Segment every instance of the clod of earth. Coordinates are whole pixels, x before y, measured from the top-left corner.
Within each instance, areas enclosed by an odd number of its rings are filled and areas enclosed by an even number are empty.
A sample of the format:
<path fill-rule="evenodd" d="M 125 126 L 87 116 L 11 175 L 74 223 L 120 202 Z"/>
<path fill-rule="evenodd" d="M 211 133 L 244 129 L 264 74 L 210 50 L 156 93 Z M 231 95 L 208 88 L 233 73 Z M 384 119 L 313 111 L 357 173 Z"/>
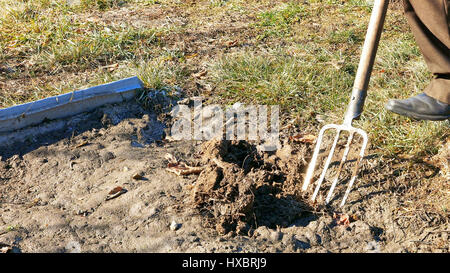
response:
<path fill-rule="evenodd" d="M 273 228 L 277 226 L 287 226 L 292 219 L 298 217 L 306 208 L 301 196 L 297 181 L 301 180 L 302 176 L 301 172 L 304 168 L 304 156 L 301 151 L 294 149 L 290 146 L 285 146 L 282 151 L 271 155 L 267 153 L 263 154 L 257 151 L 256 146 L 245 141 L 211 140 L 202 145 L 202 162 L 204 169 L 192 188 L 192 200 L 195 208 L 199 210 L 207 219 L 206 224 L 221 234 L 226 234 L 230 232 L 235 232 L 239 234 L 246 234 L 253 228 L 263 225 Z"/>

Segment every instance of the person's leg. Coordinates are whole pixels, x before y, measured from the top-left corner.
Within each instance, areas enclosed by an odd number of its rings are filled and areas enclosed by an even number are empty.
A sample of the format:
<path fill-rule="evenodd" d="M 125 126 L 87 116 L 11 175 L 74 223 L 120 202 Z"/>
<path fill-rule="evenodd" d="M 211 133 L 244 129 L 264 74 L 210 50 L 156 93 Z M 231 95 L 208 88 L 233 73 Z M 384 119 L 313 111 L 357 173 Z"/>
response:
<path fill-rule="evenodd" d="M 449 0 L 404 0 L 405 12 L 407 19 L 416 40 L 417 44 L 421 51 L 428 67 L 435 77 L 427 87 L 422 94 L 405 100 L 391 100 L 386 105 L 387 109 L 397 113 L 419 119 L 442 120 L 450 117 L 450 25 Z"/>
<path fill-rule="evenodd" d="M 408 21 L 417 43 L 431 72 L 437 77 L 425 91 L 426 94 L 450 105 L 450 33 L 449 24 L 450 20 L 449 11 L 449 0 L 405 0 L 405 13 Z"/>

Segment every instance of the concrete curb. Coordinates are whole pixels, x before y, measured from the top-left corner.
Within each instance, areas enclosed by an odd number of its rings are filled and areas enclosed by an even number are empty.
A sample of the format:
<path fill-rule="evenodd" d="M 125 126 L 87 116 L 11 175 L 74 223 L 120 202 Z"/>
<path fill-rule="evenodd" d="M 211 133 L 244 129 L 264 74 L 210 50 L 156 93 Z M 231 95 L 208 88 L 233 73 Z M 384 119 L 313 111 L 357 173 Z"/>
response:
<path fill-rule="evenodd" d="M 137 89 L 143 88 L 143 84 L 137 76 L 124 79 L 93 87 L 35 101 L 2 109 L 0 109 L 0 132 L 7 132 L 19 129 L 31 125 L 38 124 L 47 119 L 51 120 L 70 116 L 92 110 L 104 104 L 122 102 L 133 98 Z"/>

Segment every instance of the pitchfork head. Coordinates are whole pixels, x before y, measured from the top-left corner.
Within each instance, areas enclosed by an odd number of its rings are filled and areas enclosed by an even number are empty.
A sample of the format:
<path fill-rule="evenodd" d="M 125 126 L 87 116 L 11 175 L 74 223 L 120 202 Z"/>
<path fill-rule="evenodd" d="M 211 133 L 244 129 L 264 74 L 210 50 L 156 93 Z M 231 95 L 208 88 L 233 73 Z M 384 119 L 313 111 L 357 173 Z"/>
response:
<path fill-rule="evenodd" d="M 368 140 L 366 132 L 360 129 L 354 128 L 351 121 L 361 115 L 374 62 L 388 7 L 389 0 L 376 0 L 372 9 L 372 14 L 369 23 L 354 84 L 348 110 L 344 117 L 344 121 L 342 125 L 337 125 L 331 124 L 325 126 L 321 129 L 313 155 L 312 159 L 307 171 L 303 186 L 303 192 L 307 189 L 314 175 L 314 171 L 320 148 L 325 131 L 329 129 L 335 129 L 337 133 L 334 140 L 333 145 L 328 156 L 322 172 L 317 183 L 312 199 L 315 200 L 333 156 L 340 134 L 345 131 L 349 131 L 349 136 L 337 174 L 332 183 L 330 190 L 326 199 L 326 203 L 329 202 L 339 177 L 339 175 L 346 160 L 355 134 L 361 135 L 363 142 L 352 176 L 341 204 L 341 208 L 345 203 L 346 199 L 356 178 L 359 166 L 364 155 Z"/>
<path fill-rule="evenodd" d="M 328 204 L 333 194 L 333 192 L 337 183 L 344 164 L 347 160 L 348 154 L 355 135 L 358 134 L 362 137 L 362 146 L 354 168 L 352 174 L 350 181 L 340 206 L 344 205 L 353 184 L 357 176 L 359 166 L 364 154 L 368 142 L 368 138 L 367 134 L 364 130 L 353 127 L 350 122 L 345 122 L 341 125 L 329 124 L 324 126 L 321 130 L 319 134 L 312 158 L 307 170 L 302 190 L 306 191 L 314 175 L 314 172 L 325 131 L 330 130 L 336 130 L 336 134 L 329 154 L 327 158 L 322 172 L 317 182 L 317 185 L 312 196 L 312 201 L 314 201 L 319 191 L 334 154 L 341 133 L 348 132 L 349 134 L 344 150 L 343 156 L 340 162 L 338 170 L 332 182 L 331 187 L 326 198 L 325 203 Z"/>

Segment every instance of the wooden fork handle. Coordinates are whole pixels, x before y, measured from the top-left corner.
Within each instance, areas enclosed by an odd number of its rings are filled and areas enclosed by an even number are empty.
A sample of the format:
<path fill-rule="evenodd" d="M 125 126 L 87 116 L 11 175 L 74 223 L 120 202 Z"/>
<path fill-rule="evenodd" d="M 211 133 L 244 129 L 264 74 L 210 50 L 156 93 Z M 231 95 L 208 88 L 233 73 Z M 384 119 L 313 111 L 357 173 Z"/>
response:
<path fill-rule="evenodd" d="M 389 0 L 375 0 L 364 43 L 358 68 L 355 79 L 350 102 L 345 118 L 346 121 L 351 123 L 351 120 L 359 117 L 362 112 L 373 67 L 380 39 L 384 24 L 389 2 Z"/>

